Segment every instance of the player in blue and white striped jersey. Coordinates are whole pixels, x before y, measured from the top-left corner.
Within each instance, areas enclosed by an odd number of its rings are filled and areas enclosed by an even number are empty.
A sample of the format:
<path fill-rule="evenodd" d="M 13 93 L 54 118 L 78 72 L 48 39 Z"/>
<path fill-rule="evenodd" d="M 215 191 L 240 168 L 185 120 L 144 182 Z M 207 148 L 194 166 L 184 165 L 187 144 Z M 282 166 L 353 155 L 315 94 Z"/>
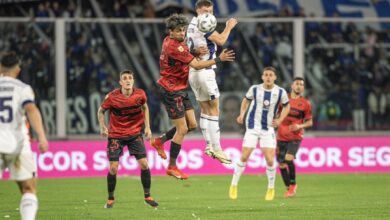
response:
<path fill-rule="evenodd" d="M 273 67 L 267 67 L 263 69 L 262 77 L 263 83 L 258 85 L 251 86 L 242 102 L 241 107 L 240 114 L 237 119 L 238 124 L 243 124 L 245 114 L 249 107 L 246 119 L 246 131 L 243 142 L 242 156 L 235 166 L 233 177 L 229 193 L 231 199 L 237 199 L 237 187 L 240 177 L 244 171 L 247 160 L 259 142 L 261 149 L 266 161 L 266 172 L 268 180 L 268 189 L 265 198 L 267 200 L 273 200 L 275 192 L 274 187 L 276 170 L 274 161 L 276 145 L 276 140 L 274 128 L 278 127 L 279 125 L 288 114 L 290 107 L 287 92 L 282 88 L 274 84 L 276 78 L 276 69 Z M 283 105 L 283 109 L 279 117 L 275 119 L 278 108 L 281 103 Z"/>

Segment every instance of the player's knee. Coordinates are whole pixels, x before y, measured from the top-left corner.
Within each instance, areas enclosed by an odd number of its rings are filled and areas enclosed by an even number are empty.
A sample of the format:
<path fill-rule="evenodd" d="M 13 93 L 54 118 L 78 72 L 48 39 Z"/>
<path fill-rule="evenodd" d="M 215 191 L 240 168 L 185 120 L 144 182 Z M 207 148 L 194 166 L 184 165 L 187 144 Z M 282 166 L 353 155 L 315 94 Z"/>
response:
<path fill-rule="evenodd" d="M 21 190 L 23 194 L 26 193 L 35 193 L 35 189 L 36 191 L 34 184 L 33 184 L 26 182 L 23 184 L 22 185 Z"/>
<path fill-rule="evenodd" d="M 111 175 L 116 175 L 118 171 L 118 167 L 110 167 L 110 170 L 109 171 Z"/>
<path fill-rule="evenodd" d="M 187 134 L 189 129 L 186 127 L 185 126 L 177 128 L 176 132 L 178 133 L 176 134 L 182 135 L 183 135 L 183 136 Z"/>
<path fill-rule="evenodd" d="M 286 163 L 279 163 L 279 168 L 284 169 L 288 166 L 287 165 Z"/>
<path fill-rule="evenodd" d="M 288 161 L 293 161 L 294 160 L 294 156 L 289 154 L 288 153 L 285 157 L 285 160 Z"/>
<path fill-rule="evenodd" d="M 266 158 L 266 160 L 267 166 L 272 167 L 274 165 L 274 161 L 272 157 L 272 159 L 270 158 Z"/>

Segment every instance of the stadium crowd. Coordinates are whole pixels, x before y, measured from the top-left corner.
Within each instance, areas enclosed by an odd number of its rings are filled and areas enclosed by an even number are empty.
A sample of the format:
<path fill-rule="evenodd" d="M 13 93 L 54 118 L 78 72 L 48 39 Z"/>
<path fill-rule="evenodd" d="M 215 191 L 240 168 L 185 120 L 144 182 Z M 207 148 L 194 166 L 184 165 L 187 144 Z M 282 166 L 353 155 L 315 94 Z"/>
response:
<path fill-rule="evenodd" d="M 307 82 L 306 96 L 313 102 L 314 130 L 355 130 L 390 129 L 390 84 L 386 82 L 390 81 L 390 28 L 386 29 L 380 26 L 376 28 L 367 24 L 345 23 L 329 23 L 309 22 L 305 24 L 306 62 L 306 74 L 313 76 Z M 263 67 L 271 65 L 284 70 L 293 75 L 292 23 L 253 23 L 237 28 L 231 35 L 226 47 L 234 49 L 239 59 L 233 63 L 225 63 L 218 68 L 217 75 L 220 90 L 231 96 L 242 97 L 242 93 L 251 84 L 260 83 L 259 70 Z M 102 26 L 92 23 L 73 23 L 66 26 L 66 62 L 68 85 L 68 97 L 83 96 L 96 92 L 103 95 L 117 86 L 118 72 L 114 59 L 109 49 L 110 42 L 105 39 Z M 12 50 L 23 55 L 22 79 L 36 87 L 37 102 L 41 99 L 54 100 L 54 25 L 50 23 L 20 23 L 16 25 L 2 22 L 0 26 L 0 51 Z M 0 15 L 15 17 L 23 16 L 38 17 L 99 17 L 90 1 L 34 1 L 20 5 L 6 4 L 0 8 Z M 104 17 L 165 17 L 175 11 L 193 16 L 193 12 L 187 8 L 169 7 L 156 12 L 149 1 L 138 0 L 130 1 L 125 0 L 109 1 L 97 0 Z M 159 53 L 157 40 L 154 34 L 152 24 L 142 24 L 142 34 L 151 49 L 153 58 L 157 64 Z M 149 89 L 148 99 L 152 117 L 160 118 L 160 101 L 154 89 Z M 149 69 L 136 37 L 128 39 L 130 45 L 143 69 Z M 265 17 L 306 17 L 304 9 L 300 9 L 299 14 L 294 14 L 286 7 L 275 14 L 270 14 Z M 131 25 L 118 24 L 126 36 L 135 36 L 135 32 Z M 288 89 L 290 82 L 285 81 L 283 74 L 279 74 L 278 83 Z M 222 123 L 221 128 L 227 130 L 236 130 L 237 126 Z M 160 41 L 164 36 L 164 24 L 159 24 Z M 153 131 L 159 131 L 158 121 L 151 124 Z M 147 85 L 138 79 L 139 86 L 145 88 L 154 85 Z M 116 25 L 110 25 L 110 31 L 115 34 L 117 29 Z M 228 109 L 222 102 L 221 110 Z M 319 85 L 323 88 L 319 89 L 315 85 Z M 120 53 L 125 54 L 124 48 Z M 217 28 L 223 28 L 222 24 Z"/>

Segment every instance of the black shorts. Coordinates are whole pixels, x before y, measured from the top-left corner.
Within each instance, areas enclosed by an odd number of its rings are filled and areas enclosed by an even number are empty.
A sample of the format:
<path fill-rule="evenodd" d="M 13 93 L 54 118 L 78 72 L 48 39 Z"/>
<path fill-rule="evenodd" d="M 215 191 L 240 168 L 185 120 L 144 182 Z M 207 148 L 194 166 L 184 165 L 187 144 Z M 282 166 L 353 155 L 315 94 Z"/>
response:
<path fill-rule="evenodd" d="M 277 148 L 276 152 L 277 156 L 277 161 L 280 163 L 284 163 L 286 162 L 285 159 L 286 154 L 290 154 L 294 156 L 295 159 L 295 157 L 301 142 L 301 140 L 294 140 L 292 141 L 277 141 Z"/>
<path fill-rule="evenodd" d="M 138 160 L 144 158 L 146 158 L 146 152 L 143 140 L 142 135 L 134 135 L 136 136 L 132 136 L 124 138 L 108 138 L 107 152 L 107 156 L 110 162 L 111 161 L 119 161 L 120 156 L 124 155 L 123 154 L 123 149 L 126 145 L 128 148 L 129 154 L 134 156 Z"/>
<path fill-rule="evenodd" d="M 186 90 L 183 90 L 171 92 L 167 91 L 166 89 L 159 85 L 158 85 L 161 98 L 161 99 L 165 106 L 168 113 L 169 118 L 172 119 L 177 119 L 181 118 L 185 116 L 185 111 L 192 109 L 193 109 L 193 107 Z"/>

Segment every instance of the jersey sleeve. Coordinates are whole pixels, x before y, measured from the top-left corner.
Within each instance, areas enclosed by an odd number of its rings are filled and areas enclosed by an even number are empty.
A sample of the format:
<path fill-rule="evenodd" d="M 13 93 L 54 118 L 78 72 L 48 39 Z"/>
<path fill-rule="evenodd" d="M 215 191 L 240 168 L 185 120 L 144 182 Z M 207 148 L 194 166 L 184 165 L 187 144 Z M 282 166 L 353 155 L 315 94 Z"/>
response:
<path fill-rule="evenodd" d="M 307 100 L 306 105 L 305 111 L 305 115 L 304 120 L 308 120 L 312 119 L 312 109 L 310 101 Z"/>
<path fill-rule="evenodd" d="M 283 106 L 287 106 L 285 105 L 289 104 L 289 100 L 288 95 L 285 89 L 282 89 L 281 104 L 282 102 Z"/>
<path fill-rule="evenodd" d="M 26 104 L 30 103 L 34 103 L 35 101 L 35 96 L 33 91 L 31 87 L 32 86 L 27 86 L 22 89 L 21 100 L 21 105 L 24 106 Z"/>
<path fill-rule="evenodd" d="M 249 100 L 253 100 L 254 96 L 254 92 L 255 86 L 254 85 L 250 87 L 245 96 L 245 98 Z"/>
<path fill-rule="evenodd" d="M 194 58 L 195 57 L 191 54 L 187 45 L 175 44 L 177 45 L 172 45 L 171 49 L 170 47 L 170 52 L 169 56 L 176 60 L 177 60 L 185 64 L 189 64 Z"/>
<path fill-rule="evenodd" d="M 146 102 L 147 104 L 147 98 L 146 94 L 144 90 L 141 90 L 141 96 L 142 104 L 143 106 Z"/>
<path fill-rule="evenodd" d="M 101 104 L 101 108 L 106 109 L 104 110 L 110 109 L 112 103 L 111 100 L 111 96 L 110 98 L 111 93 L 110 93 L 108 94 L 107 94 L 104 100 Z"/>

